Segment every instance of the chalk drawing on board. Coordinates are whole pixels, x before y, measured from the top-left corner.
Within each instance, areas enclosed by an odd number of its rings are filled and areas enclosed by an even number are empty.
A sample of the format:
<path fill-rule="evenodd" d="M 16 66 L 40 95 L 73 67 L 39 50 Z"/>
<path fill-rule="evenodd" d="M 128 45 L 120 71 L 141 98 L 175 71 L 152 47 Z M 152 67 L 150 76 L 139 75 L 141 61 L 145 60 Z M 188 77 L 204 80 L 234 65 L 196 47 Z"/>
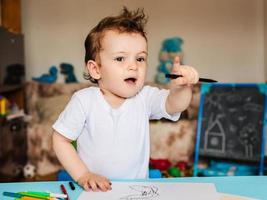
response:
<path fill-rule="evenodd" d="M 152 200 L 156 197 L 159 196 L 158 189 L 157 187 L 152 185 L 148 186 L 140 185 L 133 185 L 129 186 L 129 188 L 136 193 L 132 194 L 119 198 L 121 199 L 119 200 L 144 200 L 144 199 L 148 200 Z"/>
<path fill-rule="evenodd" d="M 263 120 L 265 95 L 260 92 L 256 84 L 255 87 L 239 85 L 219 85 L 218 88 L 215 84 L 207 93 L 202 93 L 205 97 L 203 103 L 203 113 L 199 120 L 202 122 L 198 134 L 201 134 L 199 153 L 203 156 L 209 156 L 219 158 L 232 159 L 248 161 L 258 161 L 260 157 L 263 133 Z"/>
<path fill-rule="evenodd" d="M 224 153 L 225 151 L 225 132 L 223 127 L 220 121 L 220 118 L 222 118 L 225 116 L 221 114 L 217 115 L 214 117 L 213 113 L 211 113 L 211 117 L 209 120 L 207 128 L 205 132 L 205 145 L 204 147 L 206 151 L 214 151 Z"/>
<path fill-rule="evenodd" d="M 213 159 L 222 159 L 225 161 L 241 161 L 253 165 L 259 164 L 259 174 L 263 175 L 264 163 L 264 147 L 266 156 L 267 154 L 266 136 L 267 100 L 267 84 L 230 84 L 224 83 L 222 84 L 202 84 L 201 86 L 197 133 L 196 150 L 194 165 L 198 167 L 199 156 L 212 158 Z M 225 133 L 225 146 L 222 145 L 217 148 L 210 148 L 212 143 L 215 145 L 219 143 L 218 134 L 210 135 L 211 131 L 218 133 Z M 197 167 L 194 167 L 194 176 L 198 176 L 198 171 Z M 216 115 L 220 115 L 224 113 L 224 117 L 216 118 Z M 209 133 L 208 137 L 205 135 Z M 221 141 L 223 140 L 221 136 Z M 224 146 L 225 148 L 223 153 Z"/>
<path fill-rule="evenodd" d="M 249 111 L 261 113 L 263 109 L 263 107 L 264 106 L 253 103 L 246 103 L 244 106 L 244 110 L 247 111 Z"/>
<path fill-rule="evenodd" d="M 259 142 L 256 136 L 257 134 L 257 130 L 254 124 L 250 123 L 243 127 L 239 133 L 238 138 L 239 136 L 240 143 L 244 146 L 245 150 L 245 156 L 248 157 L 253 157 L 254 153 L 254 149 L 253 147 Z"/>
<path fill-rule="evenodd" d="M 222 96 L 223 96 L 223 94 L 217 93 L 213 93 L 208 95 L 207 94 L 205 102 L 207 106 L 207 109 L 210 109 L 210 107 L 217 108 L 218 110 L 222 110 L 222 105 L 220 104 Z"/>

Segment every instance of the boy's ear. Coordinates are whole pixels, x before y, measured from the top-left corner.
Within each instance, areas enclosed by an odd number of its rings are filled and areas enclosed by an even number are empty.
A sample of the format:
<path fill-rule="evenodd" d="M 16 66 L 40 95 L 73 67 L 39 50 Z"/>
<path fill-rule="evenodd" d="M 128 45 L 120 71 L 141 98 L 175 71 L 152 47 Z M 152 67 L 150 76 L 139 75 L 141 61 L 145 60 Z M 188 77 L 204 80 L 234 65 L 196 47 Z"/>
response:
<path fill-rule="evenodd" d="M 86 67 L 90 75 L 93 79 L 99 80 L 101 78 L 100 69 L 99 71 L 99 66 L 95 61 L 91 60 L 89 60 L 86 65 Z"/>

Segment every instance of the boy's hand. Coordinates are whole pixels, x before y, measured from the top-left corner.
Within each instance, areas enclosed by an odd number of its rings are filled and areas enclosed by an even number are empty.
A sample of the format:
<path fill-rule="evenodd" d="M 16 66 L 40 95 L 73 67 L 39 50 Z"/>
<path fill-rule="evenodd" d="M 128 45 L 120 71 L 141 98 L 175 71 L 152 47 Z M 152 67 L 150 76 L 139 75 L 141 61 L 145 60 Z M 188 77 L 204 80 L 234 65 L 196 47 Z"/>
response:
<path fill-rule="evenodd" d="M 171 83 L 173 86 L 188 85 L 195 84 L 198 82 L 199 78 L 198 72 L 193 68 L 194 67 L 184 65 L 180 65 L 180 60 L 178 56 L 176 56 L 174 60 L 174 62 L 172 72 L 174 74 L 181 75 L 183 76 L 172 80 Z"/>
<path fill-rule="evenodd" d="M 101 191 L 105 192 L 109 190 L 111 190 L 111 183 L 107 178 L 93 173 L 87 172 L 77 180 L 78 184 L 84 188 L 84 190 L 89 191 L 87 190 L 91 189 L 95 192 L 100 190 Z"/>

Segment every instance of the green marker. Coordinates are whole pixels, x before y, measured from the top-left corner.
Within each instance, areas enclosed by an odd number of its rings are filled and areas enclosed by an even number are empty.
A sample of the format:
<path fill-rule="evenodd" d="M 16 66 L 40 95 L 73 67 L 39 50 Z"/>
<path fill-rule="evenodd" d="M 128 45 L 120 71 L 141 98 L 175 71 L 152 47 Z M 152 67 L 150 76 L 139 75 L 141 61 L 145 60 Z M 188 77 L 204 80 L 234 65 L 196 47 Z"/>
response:
<path fill-rule="evenodd" d="M 49 197 L 47 196 L 41 195 L 36 193 L 24 192 L 19 192 L 17 193 L 23 196 L 33 197 L 42 199 L 46 199 Z"/>
<path fill-rule="evenodd" d="M 26 192 L 20 192 L 18 193 L 26 196 L 36 197 L 39 198 L 43 198 L 45 199 L 49 197 L 62 198 L 67 198 L 67 195 L 63 194 L 50 193 L 46 192 L 39 192 L 30 191 Z"/>
<path fill-rule="evenodd" d="M 42 199 L 48 199 L 49 197 L 44 196 L 35 194 L 31 194 L 26 192 L 20 192 L 16 193 L 12 192 L 3 192 L 3 195 L 6 196 L 11 197 L 15 197 L 17 200 L 22 199 L 24 198 L 22 197 L 32 197 Z"/>

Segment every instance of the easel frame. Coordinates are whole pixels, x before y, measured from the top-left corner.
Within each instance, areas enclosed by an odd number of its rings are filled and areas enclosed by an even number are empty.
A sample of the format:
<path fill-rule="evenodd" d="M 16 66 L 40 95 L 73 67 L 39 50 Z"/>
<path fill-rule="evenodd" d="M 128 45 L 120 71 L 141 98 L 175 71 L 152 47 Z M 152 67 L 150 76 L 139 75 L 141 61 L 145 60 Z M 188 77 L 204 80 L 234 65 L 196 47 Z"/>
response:
<path fill-rule="evenodd" d="M 202 122 L 203 115 L 204 109 L 205 97 L 210 88 L 215 87 L 257 87 L 261 90 L 260 91 L 264 96 L 263 121 L 262 136 L 261 150 L 259 164 L 259 175 L 264 175 L 264 166 L 265 146 L 266 141 L 267 125 L 267 85 L 263 83 L 232 83 L 206 83 L 201 85 L 200 96 L 199 108 L 197 126 L 196 138 L 195 151 L 194 159 L 193 172 L 193 176 L 197 176 L 198 174 L 198 170 L 199 154 L 201 138 Z"/>

